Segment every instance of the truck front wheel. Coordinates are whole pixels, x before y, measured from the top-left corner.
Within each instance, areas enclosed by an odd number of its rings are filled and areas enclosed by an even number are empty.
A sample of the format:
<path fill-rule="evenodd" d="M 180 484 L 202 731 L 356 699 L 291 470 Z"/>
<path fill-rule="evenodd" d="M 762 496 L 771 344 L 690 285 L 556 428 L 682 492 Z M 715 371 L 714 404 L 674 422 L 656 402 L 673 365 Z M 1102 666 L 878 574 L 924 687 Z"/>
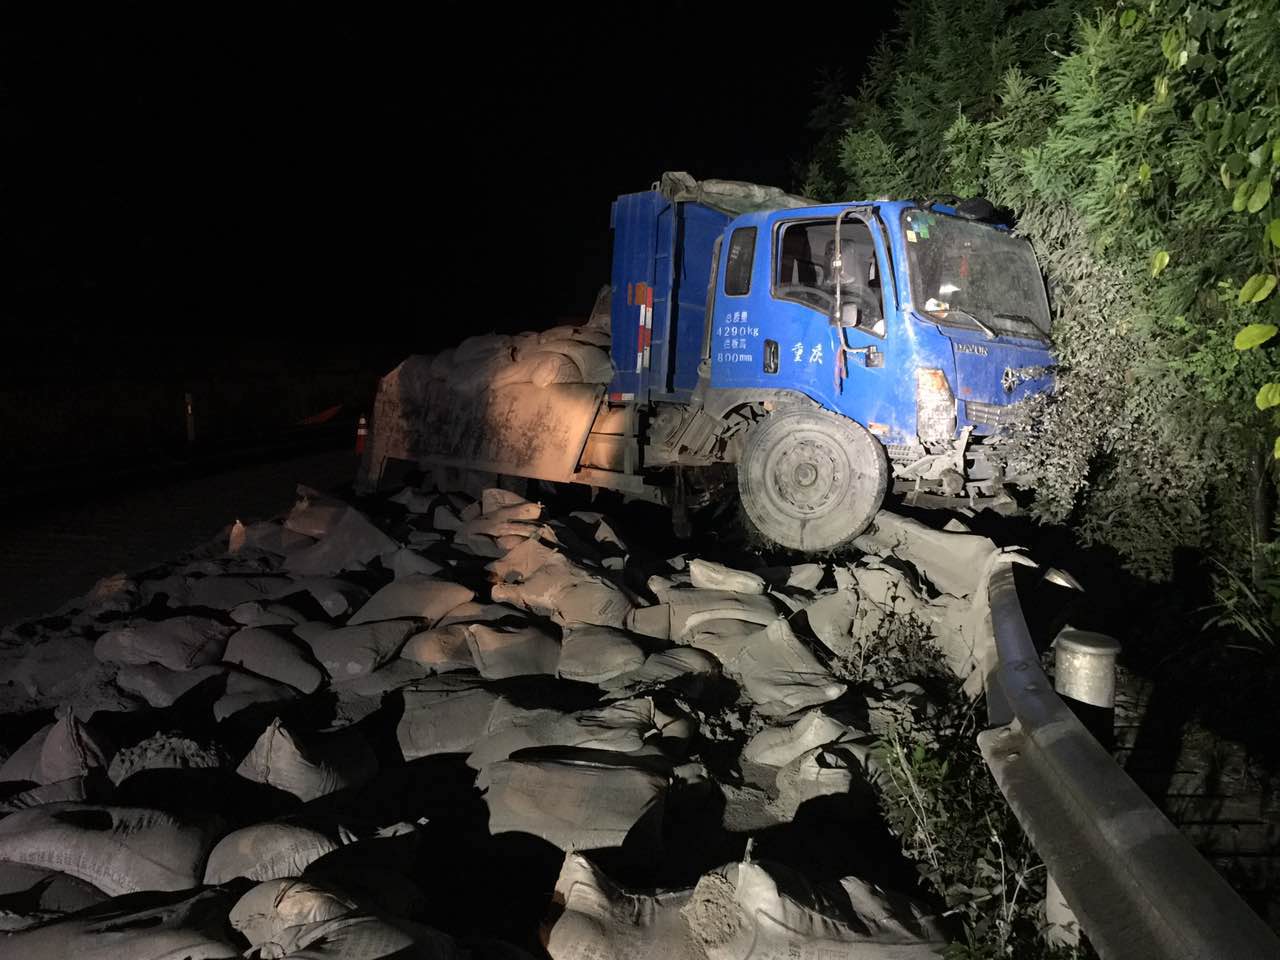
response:
<path fill-rule="evenodd" d="M 784 547 L 807 552 L 828 551 L 854 538 L 868 526 L 884 499 L 889 471 L 884 448 L 865 428 L 853 421 L 825 411 L 797 408 L 773 413 L 750 431 L 738 468 L 739 494 L 748 519 L 765 538 Z"/>

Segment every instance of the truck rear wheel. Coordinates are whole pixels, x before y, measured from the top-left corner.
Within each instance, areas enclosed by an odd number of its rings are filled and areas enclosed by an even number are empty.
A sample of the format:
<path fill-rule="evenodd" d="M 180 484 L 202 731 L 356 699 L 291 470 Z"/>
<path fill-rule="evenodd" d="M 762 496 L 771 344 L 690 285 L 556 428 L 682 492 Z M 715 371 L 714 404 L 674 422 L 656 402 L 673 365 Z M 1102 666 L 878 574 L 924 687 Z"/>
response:
<path fill-rule="evenodd" d="M 762 536 L 784 547 L 807 552 L 820 552 L 840 546 L 866 529 L 884 499 L 889 471 L 883 447 L 865 428 L 853 421 L 821 410 L 798 408 L 775 412 L 749 432 L 738 470 L 739 493 L 746 515 Z"/>

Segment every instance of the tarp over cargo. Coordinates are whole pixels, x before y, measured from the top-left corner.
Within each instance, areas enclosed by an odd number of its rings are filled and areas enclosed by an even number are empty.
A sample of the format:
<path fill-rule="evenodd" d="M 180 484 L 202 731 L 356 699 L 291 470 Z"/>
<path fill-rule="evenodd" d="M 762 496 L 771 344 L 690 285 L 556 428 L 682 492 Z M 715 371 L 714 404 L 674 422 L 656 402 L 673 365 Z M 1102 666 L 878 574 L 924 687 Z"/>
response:
<path fill-rule="evenodd" d="M 785 209 L 818 204 L 816 200 L 788 194 L 779 188 L 740 181 L 711 179 L 698 181 L 686 172 L 664 172 L 659 183 L 659 190 L 667 198 L 678 202 L 693 201 L 733 215 L 764 210 Z"/>

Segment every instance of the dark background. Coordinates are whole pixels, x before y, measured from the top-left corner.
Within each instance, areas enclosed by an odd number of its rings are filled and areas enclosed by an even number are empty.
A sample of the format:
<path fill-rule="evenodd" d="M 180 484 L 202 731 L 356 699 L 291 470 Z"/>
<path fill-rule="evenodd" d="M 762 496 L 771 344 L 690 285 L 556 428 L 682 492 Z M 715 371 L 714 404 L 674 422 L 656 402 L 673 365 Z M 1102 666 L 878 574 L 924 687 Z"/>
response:
<path fill-rule="evenodd" d="M 89 441 L 63 438 L 78 425 L 100 435 L 104 409 L 114 409 L 114 429 L 131 434 L 148 409 L 157 448 L 179 446 L 186 429 L 172 408 L 185 392 L 235 395 L 276 424 L 333 403 L 356 404 L 378 375 L 412 352 L 432 352 L 475 333 L 535 329 L 586 312 L 609 271 L 609 202 L 619 193 L 646 189 L 665 170 L 798 187 L 795 169 L 813 142 L 807 123 L 822 68 L 842 70 L 850 86 L 893 11 L 889 6 L 852 18 L 839 40 L 827 24 L 782 7 L 766 12 L 710 4 L 539 6 L 444 3 L 396 14 L 341 13 L 296 5 L 236 10 L 134 5 L 51 24 L 9 25 L 0 35 L 0 263 L 0 308 L 4 330 L 0 430 L 22 431 L 22 415 L 45 417 L 41 459 Z M 340 372 L 358 386 L 326 387 L 318 381 Z M 297 384 L 319 383 L 300 399 Z M 270 402 L 290 390 L 296 403 Z"/>

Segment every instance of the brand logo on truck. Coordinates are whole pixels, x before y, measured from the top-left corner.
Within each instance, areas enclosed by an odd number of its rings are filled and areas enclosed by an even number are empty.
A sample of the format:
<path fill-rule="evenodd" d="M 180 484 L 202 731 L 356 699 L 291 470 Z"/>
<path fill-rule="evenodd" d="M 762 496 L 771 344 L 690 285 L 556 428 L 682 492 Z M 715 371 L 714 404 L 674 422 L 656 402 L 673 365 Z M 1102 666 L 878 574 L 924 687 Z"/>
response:
<path fill-rule="evenodd" d="M 981 356 L 987 356 L 989 352 L 985 346 L 969 343 L 959 342 L 954 345 L 957 353 L 966 353 Z"/>

